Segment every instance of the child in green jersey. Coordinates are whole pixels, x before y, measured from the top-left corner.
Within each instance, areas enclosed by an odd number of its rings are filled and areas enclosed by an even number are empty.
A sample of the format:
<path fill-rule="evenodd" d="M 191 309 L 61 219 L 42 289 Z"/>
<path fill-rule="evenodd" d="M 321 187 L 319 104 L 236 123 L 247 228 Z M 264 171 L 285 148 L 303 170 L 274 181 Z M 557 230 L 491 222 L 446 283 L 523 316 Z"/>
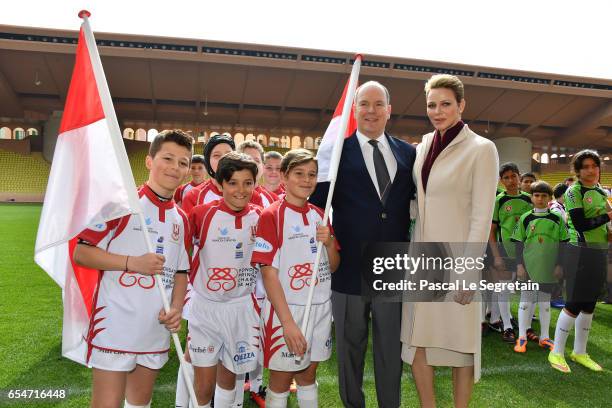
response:
<path fill-rule="evenodd" d="M 550 317 L 550 302 L 553 286 L 562 275 L 559 246 L 559 242 L 569 242 L 569 237 L 565 223 L 561 216 L 550 211 L 548 205 L 553 195 L 553 191 L 549 184 L 543 181 L 539 181 L 531 184 L 531 198 L 534 209 L 523 214 L 516 225 L 511 239 L 516 243 L 517 277 L 520 281 L 528 279 L 539 284 L 539 290 L 522 290 L 518 314 L 519 322 L 519 335 L 513 351 L 521 353 L 526 352 L 527 340 L 538 341 L 540 346 L 551 350 L 553 345 L 549 335 Z M 528 330 L 531 326 L 532 315 L 536 302 L 539 308 L 541 333 L 539 338 L 533 333 L 528 337 Z"/>
<path fill-rule="evenodd" d="M 532 208 L 530 195 L 519 190 L 519 169 L 515 163 L 505 163 L 500 168 L 499 174 L 501 183 L 505 187 L 505 191 L 497 195 L 494 210 L 489 240 L 494 261 L 493 265 L 501 282 L 508 282 L 513 279 L 516 269 L 514 244 L 511 240 L 512 233 L 521 216 Z M 512 317 L 510 311 L 509 291 L 503 290 L 497 294 L 499 310 L 503 324 L 503 332 L 498 321 L 500 316 L 492 316 L 496 309 L 492 309 L 491 323 L 490 327 L 497 331 L 502 331 L 502 337 L 505 342 L 514 344 L 516 339 L 512 323 Z M 495 302 L 495 293 L 491 300 Z"/>
<path fill-rule="evenodd" d="M 596 302 L 606 279 L 608 236 L 606 224 L 612 220 L 612 211 L 606 207 L 606 194 L 599 184 L 601 160 L 597 152 L 590 150 L 584 150 L 574 156 L 571 164 L 579 180 L 570 186 L 565 194 L 565 206 L 567 211 L 570 240 L 567 250 L 565 273 L 567 282 L 567 302 L 558 319 L 555 332 L 554 347 L 548 358 L 553 368 L 565 373 L 572 371 L 564 359 L 565 344 L 570 331 L 575 324 L 574 347 L 570 359 L 594 371 L 602 371 L 602 367 L 590 358 L 586 351 L 586 347 Z"/>

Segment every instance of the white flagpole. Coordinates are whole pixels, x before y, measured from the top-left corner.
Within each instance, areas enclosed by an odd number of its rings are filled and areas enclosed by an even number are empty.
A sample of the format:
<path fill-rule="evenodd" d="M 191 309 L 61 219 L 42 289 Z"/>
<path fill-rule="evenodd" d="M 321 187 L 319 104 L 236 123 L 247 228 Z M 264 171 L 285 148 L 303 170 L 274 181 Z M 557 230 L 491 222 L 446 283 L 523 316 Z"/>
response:
<path fill-rule="evenodd" d="M 362 58 L 362 54 L 356 54 L 354 64 L 351 73 L 341 118 L 339 132 L 334 143 L 329 170 L 329 176 L 330 184 L 326 202 L 322 224 L 323 226 L 327 225 L 336 181 L 339 163 L 345 136 L 350 118 L 351 108 L 355 95 Z M 323 242 L 317 241 L 317 250 L 313 272 L 311 277 L 307 301 L 304 315 L 301 326 L 301 330 L 304 336 L 306 336 L 314 291 L 316 281 L 318 273 L 320 260 L 323 247 Z M 302 358 L 296 358 L 298 361 Z"/>
<path fill-rule="evenodd" d="M 149 236 L 145 220 L 138 197 L 136 187 L 122 138 L 105 75 L 93 33 L 89 24 L 88 17 L 92 14 L 84 10 L 78 13 L 83 20 L 83 27 L 88 50 L 99 94 L 109 131 L 124 183 L 127 189 L 128 199 L 131 208 L 135 210 L 138 217 L 149 254 L 155 252 Z M 185 381 L 187 385 L 191 401 L 194 407 L 199 406 L 194 391 L 192 379 L 189 377 L 188 370 L 184 368 L 186 363 L 182 347 L 177 333 L 171 333 L 172 337 L 181 366 Z M 160 293 L 165 311 L 169 312 L 170 306 L 164 289 L 164 285 L 160 275 L 154 275 L 156 283 Z"/>

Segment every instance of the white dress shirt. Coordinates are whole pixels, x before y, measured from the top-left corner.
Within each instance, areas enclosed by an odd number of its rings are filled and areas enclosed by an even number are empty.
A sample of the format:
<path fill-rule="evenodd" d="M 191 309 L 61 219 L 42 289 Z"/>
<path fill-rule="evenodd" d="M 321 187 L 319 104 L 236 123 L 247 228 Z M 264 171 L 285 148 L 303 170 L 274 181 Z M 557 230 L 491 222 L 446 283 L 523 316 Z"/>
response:
<path fill-rule="evenodd" d="M 373 153 L 374 149 L 372 145 L 368 143 L 370 138 L 357 131 L 356 133 L 368 172 L 380 198 L 380 193 L 376 176 L 373 157 Z M 391 183 L 393 183 L 397 168 L 397 162 L 390 147 L 389 143 L 384 133 L 374 140 L 378 140 L 378 147 L 382 154 L 389 173 Z"/>

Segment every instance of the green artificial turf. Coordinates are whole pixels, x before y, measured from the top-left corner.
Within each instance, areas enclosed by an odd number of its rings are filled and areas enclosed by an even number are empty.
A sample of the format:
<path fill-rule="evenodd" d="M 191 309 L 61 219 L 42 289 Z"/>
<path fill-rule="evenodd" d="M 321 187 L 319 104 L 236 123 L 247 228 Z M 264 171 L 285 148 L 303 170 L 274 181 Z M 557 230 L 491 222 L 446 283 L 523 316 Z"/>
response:
<path fill-rule="evenodd" d="M 19 407 L 85 407 L 89 405 L 91 373 L 88 369 L 61 357 L 61 321 L 62 315 L 61 290 L 33 261 L 34 245 L 41 205 L 0 204 L 0 406 Z M 475 386 L 471 407 L 608 407 L 612 398 L 612 305 L 598 305 L 589 341 L 588 350 L 592 357 L 607 369 L 602 373 L 593 373 L 571 362 L 572 374 L 564 375 L 551 369 L 546 360 L 546 353 L 533 343 L 528 344 L 528 353 L 520 355 L 513 352 L 511 346 L 502 342 L 499 334 L 491 333 L 483 339 L 482 358 L 483 373 L 481 382 Z M 321 365 L 318 374 L 320 407 L 342 407 L 338 394 L 335 355 L 331 360 Z M 178 360 L 172 351 L 169 362 L 160 373 L 153 399 L 153 407 L 173 407 Z M 68 396 L 63 400 L 9 399 L 7 394 L 11 390 L 65 390 Z M 450 369 L 438 369 L 436 384 L 439 407 L 452 406 L 452 386 Z M 418 407 L 418 400 L 409 369 L 405 366 L 402 381 L 402 407 Z M 364 389 L 367 407 L 376 405 L 372 358 L 368 351 L 364 380 Z M 559 311 L 553 309 L 551 336 Z M 297 406 L 296 398 L 292 395 L 289 406 Z M 568 341 L 568 350 L 574 339 L 572 334 Z M 513 309 L 516 317 L 516 303 Z"/>

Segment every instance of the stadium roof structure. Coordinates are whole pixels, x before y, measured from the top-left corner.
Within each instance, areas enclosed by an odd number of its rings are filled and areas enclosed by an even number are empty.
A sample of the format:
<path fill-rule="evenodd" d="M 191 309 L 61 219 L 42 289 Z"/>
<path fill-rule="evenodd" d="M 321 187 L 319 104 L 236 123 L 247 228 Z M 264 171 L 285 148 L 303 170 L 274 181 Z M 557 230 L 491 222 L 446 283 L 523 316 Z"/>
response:
<path fill-rule="evenodd" d="M 252 44 L 106 33 L 95 33 L 119 122 L 139 122 L 162 128 L 166 125 L 265 133 L 318 136 L 323 133 L 331 117 L 351 68 L 353 55 L 347 53 Z M 459 76 L 466 86 L 467 105 L 463 118 L 477 132 L 491 139 L 513 136 L 528 137 L 537 146 L 569 149 L 586 146 L 612 152 L 612 79 L 598 79 L 373 55 L 365 55 L 360 81 L 378 80 L 390 89 L 393 114 L 387 129 L 391 133 L 415 142 L 432 128 L 425 114 L 423 84 L 434 73 L 449 73 Z M 44 120 L 54 111 L 63 109 L 73 64 L 78 32 L 70 31 L 0 25 L 0 119 Z"/>

